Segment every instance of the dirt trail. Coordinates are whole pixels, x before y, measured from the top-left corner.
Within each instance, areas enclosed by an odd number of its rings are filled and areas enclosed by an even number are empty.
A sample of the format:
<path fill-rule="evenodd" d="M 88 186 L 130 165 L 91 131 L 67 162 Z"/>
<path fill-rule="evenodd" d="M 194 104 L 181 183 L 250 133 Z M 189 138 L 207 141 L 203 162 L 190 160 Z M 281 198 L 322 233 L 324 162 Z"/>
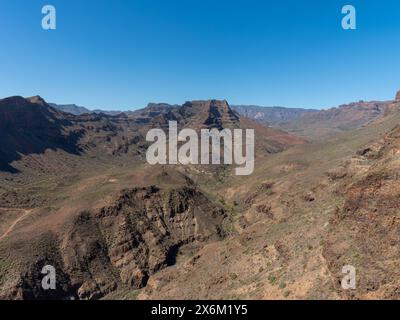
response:
<path fill-rule="evenodd" d="M 0 237 L 0 241 L 1 241 L 11 233 L 17 224 L 28 216 L 33 210 L 34 209 L 24 209 L 6 208 L 0 208 L 0 210 L 6 210 L 21 211 L 24 213 L 15 220 L 13 222 L 10 226 Z"/>

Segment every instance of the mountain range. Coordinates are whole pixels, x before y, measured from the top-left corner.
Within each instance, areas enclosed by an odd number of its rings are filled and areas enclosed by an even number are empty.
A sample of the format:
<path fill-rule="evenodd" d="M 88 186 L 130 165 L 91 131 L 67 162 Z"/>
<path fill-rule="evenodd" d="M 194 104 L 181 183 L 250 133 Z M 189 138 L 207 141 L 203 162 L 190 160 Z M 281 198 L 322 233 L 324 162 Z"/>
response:
<path fill-rule="evenodd" d="M 359 127 L 380 116 L 384 115 L 387 106 L 394 101 L 359 101 L 324 110 L 297 108 L 275 107 L 265 107 L 253 105 L 232 105 L 231 108 L 243 117 L 256 121 L 264 125 L 283 130 L 297 135 L 307 139 L 312 139 L 330 136 L 339 132 L 351 130 Z M 51 106 L 62 111 L 77 115 L 81 115 L 87 113 L 101 113 L 109 115 L 116 115 L 124 113 L 128 115 L 136 116 L 142 113 L 153 114 L 164 112 L 178 105 L 171 105 L 164 103 L 149 103 L 147 107 L 134 111 L 118 111 L 90 110 L 84 107 L 80 107 L 75 105 L 59 105 L 52 103 Z"/>
<path fill-rule="evenodd" d="M 277 107 L 231 106 L 224 100 L 189 101 L 181 105 L 151 103 L 146 108 L 129 112 L 101 112 L 71 105 L 49 104 L 39 96 L 29 98 L 11 97 L 0 100 L 0 299 L 328 299 L 399 298 L 398 249 L 400 244 L 398 186 L 400 100 L 380 102 L 358 102 L 326 110 L 290 109 Z M 146 134 L 151 128 L 168 128 L 168 121 L 177 121 L 179 128 L 256 129 L 255 172 L 248 177 L 235 176 L 231 165 L 148 165 L 144 159 L 147 147 Z M 57 290 L 44 291 L 41 286 L 42 267 L 50 264 L 57 269 Z M 353 265 L 357 271 L 357 290 L 344 291 L 340 284 L 344 265 Z"/>

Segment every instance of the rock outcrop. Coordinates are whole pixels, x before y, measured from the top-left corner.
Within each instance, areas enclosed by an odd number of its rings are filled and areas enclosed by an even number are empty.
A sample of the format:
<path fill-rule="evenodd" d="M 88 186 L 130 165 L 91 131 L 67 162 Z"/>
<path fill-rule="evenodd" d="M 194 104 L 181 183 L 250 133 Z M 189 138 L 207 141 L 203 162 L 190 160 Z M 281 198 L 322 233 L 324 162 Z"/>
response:
<path fill-rule="evenodd" d="M 52 234 L 45 239 L 38 240 L 39 260 L 32 260 L 28 266 L 21 266 L 17 283 L 9 286 L 7 290 L 0 292 L 0 297 L 19 299 L 39 299 L 43 298 L 66 299 L 72 298 L 87 299 L 98 299 L 122 286 L 133 289 L 142 288 L 153 274 L 162 269 L 175 264 L 175 259 L 180 247 L 189 244 L 200 247 L 211 240 L 216 241 L 224 238 L 223 222 L 227 215 L 224 210 L 210 200 L 194 186 L 185 185 L 170 189 L 152 186 L 121 191 L 112 204 L 94 212 L 86 211 L 80 213 L 60 235 Z M 47 264 L 56 266 L 58 281 L 58 291 L 44 291 L 40 286 L 43 275 L 39 272 Z"/>

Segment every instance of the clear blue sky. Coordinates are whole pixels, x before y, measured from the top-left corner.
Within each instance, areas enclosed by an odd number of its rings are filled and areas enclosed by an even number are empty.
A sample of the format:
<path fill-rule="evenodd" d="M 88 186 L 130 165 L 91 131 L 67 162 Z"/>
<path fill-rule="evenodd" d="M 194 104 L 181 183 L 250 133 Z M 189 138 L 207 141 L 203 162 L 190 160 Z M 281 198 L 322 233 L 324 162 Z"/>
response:
<path fill-rule="evenodd" d="M 245 0 L 45 0 L 0 0 L 0 96 L 20 95 L 27 96 L 39 94 L 49 101 L 60 103 L 74 103 L 92 108 L 115 109 L 131 109 L 144 106 L 149 102 L 181 103 L 194 99 L 223 98 L 234 104 L 281 105 L 291 107 L 325 108 L 357 100 L 392 99 L 400 84 L 400 1 L 396 0 L 302 0 L 261 1 Z M 57 31 L 44 31 L 41 27 L 41 7 L 46 4 L 53 4 L 57 10 Z M 357 31 L 346 31 L 341 28 L 341 7 L 346 4 L 353 4 L 357 10 Z"/>

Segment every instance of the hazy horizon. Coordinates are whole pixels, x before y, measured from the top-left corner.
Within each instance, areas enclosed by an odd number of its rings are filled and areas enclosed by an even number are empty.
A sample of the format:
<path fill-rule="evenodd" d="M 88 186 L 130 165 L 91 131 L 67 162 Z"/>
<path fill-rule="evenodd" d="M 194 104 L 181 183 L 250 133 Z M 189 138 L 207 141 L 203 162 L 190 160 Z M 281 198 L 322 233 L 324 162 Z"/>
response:
<path fill-rule="evenodd" d="M 230 106 L 235 106 L 258 107 L 270 108 L 272 107 L 294 109 L 300 109 L 321 110 L 325 110 L 343 105 L 360 102 L 360 101 L 369 102 L 377 101 L 381 102 L 390 101 L 394 101 L 394 98 L 385 99 L 379 100 L 380 99 L 365 100 L 363 99 L 345 102 L 334 106 L 330 106 L 321 108 L 315 107 L 292 106 L 276 105 L 249 104 L 245 103 L 233 103 L 226 99 L 222 98 L 217 98 L 191 99 L 187 99 L 181 102 L 171 103 L 167 101 L 150 101 L 143 106 L 122 108 L 115 107 L 105 108 L 101 108 L 86 106 L 80 104 L 74 103 L 62 103 L 51 101 L 46 100 L 45 97 L 41 96 L 43 98 L 49 103 L 53 103 L 59 105 L 74 105 L 78 107 L 83 107 L 88 109 L 92 111 L 94 110 L 111 111 L 123 111 L 121 112 L 129 111 L 133 111 L 141 109 L 146 107 L 150 104 L 161 104 L 178 105 L 182 105 L 186 102 L 190 101 L 201 100 L 207 101 L 208 100 L 226 100 Z"/>

